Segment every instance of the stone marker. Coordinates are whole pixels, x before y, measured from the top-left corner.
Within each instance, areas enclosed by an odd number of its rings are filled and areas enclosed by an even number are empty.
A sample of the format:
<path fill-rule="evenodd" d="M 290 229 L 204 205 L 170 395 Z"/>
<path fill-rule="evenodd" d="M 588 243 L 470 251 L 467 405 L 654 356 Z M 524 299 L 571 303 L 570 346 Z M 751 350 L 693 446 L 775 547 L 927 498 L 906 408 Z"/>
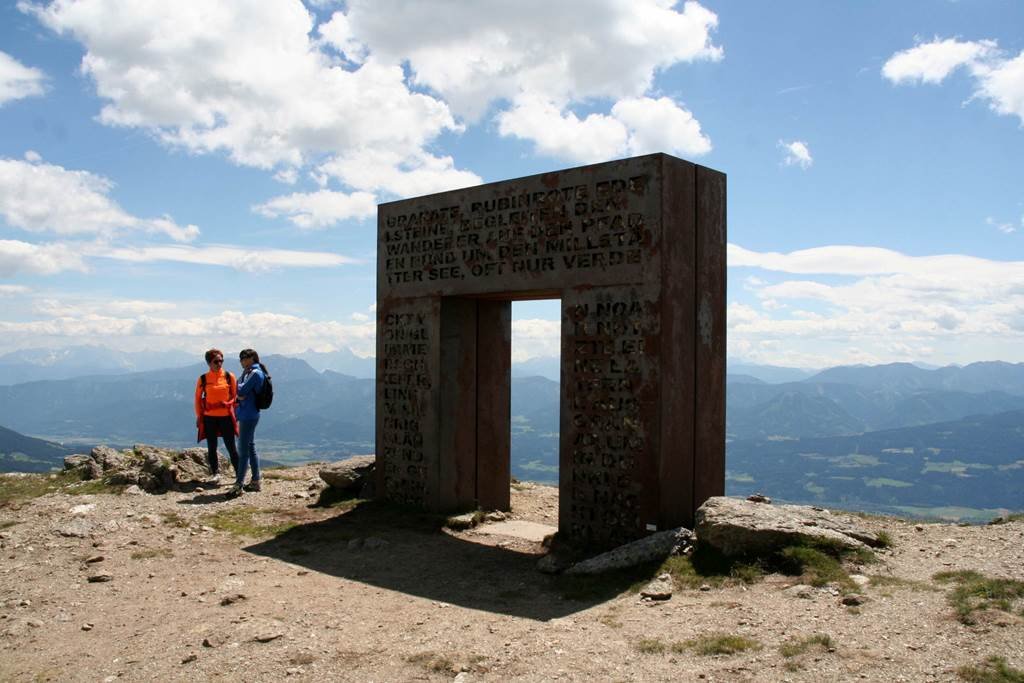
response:
<path fill-rule="evenodd" d="M 694 512 L 704 499 L 724 492 L 725 358 L 725 175 L 663 154 L 654 154 L 383 204 L 378 207 L 377 406 L 377 495 L 430 510 L 509 510 L 510 457 L 509 453 L 511 300 L 560 299 L 562 314 L 559 538 L 589 548 L 615 547 L 655 531 L 692 525 Z"/>

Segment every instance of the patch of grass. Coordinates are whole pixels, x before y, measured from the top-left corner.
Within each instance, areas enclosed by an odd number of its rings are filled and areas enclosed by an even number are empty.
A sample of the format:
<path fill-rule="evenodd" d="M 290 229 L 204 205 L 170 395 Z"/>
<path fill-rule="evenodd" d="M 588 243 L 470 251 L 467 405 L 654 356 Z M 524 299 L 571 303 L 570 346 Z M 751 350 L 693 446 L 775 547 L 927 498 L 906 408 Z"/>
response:
<path fill-rule="evenodd" d="M 598 619 L 599 622 L 610 628 L 622 628 L 623 624 L 622 622 L 618 620 L 618 615 L 614 609 L 612 609 L 602 614 Z"/>
<path fill-rule="evenodd" d="M 276 510 L 263 510 L 247 507 L 235 507 L 220 510 L 202 517 L 202 522 L 215 529 L 228 532 L 233 535 L 254 538 L 260 538 L 279 535 L 296 526 L 296 522 L 276 520 L 265 522 L 260 520 L 275 514 Z"/>
<path fill-rule="evenodd" d="M 289 658 L 289 664 L 301 666 L 311 664 L 316 661 L 316 657 L 310 653 L 298 653 Z"/>
<path fill-rule="evenodd" d="M 637 642 L 635 646 L 638 651 L 645 654 L 662 654 L 668 650 L 668 646 L 663 642 L 658 639 L 652 638 L 644 638 Z"/>
<path fill-rule="evenodd" d="M 444 672 L 449 674 L 453 669 L 453 662 L 448 656 L 430 651 L 418 653 L 409 656 L 406 661 L 413 664 L 419 664 L 429 671 L 440 673 Z"/>
<path fill-rule="evenodd" d="M 894 542 L 892 536 L 888 532 L 883 530 L 884 531 L 879 531 L 876 535 L 876 539 L 877 547 L 884 548 L 888 548 L 892 547 Z"/>
<path fill-rule="evenodd" d="M 999 656 L 991 656 L 979 665 L 969 665 L 959 668 L 957 672 L 960 678 L 969 683 L 1024 683 L 1024 671 L 1009 666 L 1004 658 Z"/>
<path fill-rule="evenodd" d="M 733 634 L 713 633 L 689 640 L 672 644 L 672 652 L 681 653 L 688 650 L 704 656 L 721 655 L 730 655 L 749 650 L 760 650 L 763 646 L 757 641 L 748 637 Z"/>
<path fill-rule="evenodd" d="M 814 548 L 799 546 L 791 546 L 783 549 L 780 555 L 780 567 L 783 572 L 789 575 L 800 576 L 801 580 L 812 586 L 819 587 L 825 586 L 831 583 L 838 584 L 842 589 L 853 590 L 857 587 L 838 559 Z"/>
<path fill-rule="evenodd" d="M 957 585 L 947 598 L 960 622 L 967 625 L 976 624 L 974 613 L 981 610 L 994 609 L 1012 613 L 1016 602 L 1024 598 L 1024 582 L 1012 579 L 989 578 L 975 571 L 963 570 L 943 572 L 934 575 L 933 579 L 940 583 Z"/>
<path fill-rule="evenodd" d="M 15 476 L 0 476 L 0 507 L 13 505 L 51 493 L 58 491 L 67 486 L 81 481 L 77 475 L 62 472 L 51 474 L 30 474 Z"/>
<path fill-rule="evenodd" d="M 764 568 L 756 562 L 735 559 L 726 557 L 708 545 L 698 545 L 693 554 L 689 556 L 671 556 L 665 560 L 659 569 L 658 573 L 666 572 L 670 574 L 678 586 L 696 589 L 705 584 L 717 587 L 739 583 L 752 584 L 762 580 L 765 574 Z"/>
<path fill-rule="evenodd" d="M 173 552 L 168 548 L 152 548 L 150 549 L 144 549 L 133 552 L 130 557 L 136 560 L 160 558 L 165 558 L 169 559 L 174 556 Z"/>
<path fill-rule="evenodd" d="M 780 654 L 786 658 L 793 658 L 804 654 L 813 649 L 819 649 L 826 652 L 834 648 L 834 644 L 830 636 L 826 634 L 814 634 L 800 640 L 790 641 L 779 646 Z"/>

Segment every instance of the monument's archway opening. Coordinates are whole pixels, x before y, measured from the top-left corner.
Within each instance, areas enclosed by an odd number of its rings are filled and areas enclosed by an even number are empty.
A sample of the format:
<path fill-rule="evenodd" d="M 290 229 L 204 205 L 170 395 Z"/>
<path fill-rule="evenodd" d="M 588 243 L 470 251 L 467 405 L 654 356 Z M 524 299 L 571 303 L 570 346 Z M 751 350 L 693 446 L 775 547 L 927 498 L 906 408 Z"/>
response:
<path fill-rule="evenodd" d="M 560 410 L 561 300 L 512 301 L 512 366 L 510 443 L 513 480 L 558 486 Z"/>
<path fill-rule="evenodd" d="M 438 511 L 478 506 L 501 510 L 509 509 L 509 455 L 511 306 L 513 300 L 560 298 L 561 362 L 559 453 L 559 532 L 566 540 L 594 547 L 616 545 L 656 530 L 693 523 L 694 510 L 708 497 L 724 492 L 725 360 L 725 176 L 661 153 L 383 204 L 378 209 L 377 442 L 379 496 Z"/>

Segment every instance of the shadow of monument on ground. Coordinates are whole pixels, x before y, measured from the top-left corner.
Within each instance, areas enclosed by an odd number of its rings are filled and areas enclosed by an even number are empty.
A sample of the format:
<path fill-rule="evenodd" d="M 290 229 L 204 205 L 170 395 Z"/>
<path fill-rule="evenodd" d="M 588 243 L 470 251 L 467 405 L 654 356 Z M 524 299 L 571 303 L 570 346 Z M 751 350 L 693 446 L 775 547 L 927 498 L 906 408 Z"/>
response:
<path fill-rule="evenodd" d="M 535 565 L 541 556 L 467 541 L 442 532 L 443 517 L 379 502 L 364 502 L 329 519 L 296 526 L 271 539 L 244 548 L 247 552 L 277 559 L 318 572 L 432 600 L 490 612 L 544 621 L 579 612 L 614 597 L 642 578 L 635 572 L 597 578 L 554 577 L 539 572 Z"/>

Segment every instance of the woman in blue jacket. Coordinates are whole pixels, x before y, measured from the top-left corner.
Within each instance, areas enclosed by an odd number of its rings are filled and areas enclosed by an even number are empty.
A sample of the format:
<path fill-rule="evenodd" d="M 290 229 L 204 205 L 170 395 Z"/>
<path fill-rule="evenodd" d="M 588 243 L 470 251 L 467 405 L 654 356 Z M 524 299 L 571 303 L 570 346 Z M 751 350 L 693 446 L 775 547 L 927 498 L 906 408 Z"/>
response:
<path fill-rule="evenodd" d="M 236 414 L 239 427 L 238 445 L 239 465 L 237 469 L 235 486 L 228 492 L 228 497 L 237 497 L 245 491 L 257 492 L 261 490 L 261 475 L 259 465 L 259 459 L 254 446 L 254 434 L 260 415 L 260 410 L 257 404 L 257 397 L 264 384 L 267 371 L 259 359 L 258 353 L 252 349 L 243 349 L 238 356 L 244 371 L 238 381 Z M 250 466 L 252 471 L 250 483 L 243 487 L 246 471 Z"/>

